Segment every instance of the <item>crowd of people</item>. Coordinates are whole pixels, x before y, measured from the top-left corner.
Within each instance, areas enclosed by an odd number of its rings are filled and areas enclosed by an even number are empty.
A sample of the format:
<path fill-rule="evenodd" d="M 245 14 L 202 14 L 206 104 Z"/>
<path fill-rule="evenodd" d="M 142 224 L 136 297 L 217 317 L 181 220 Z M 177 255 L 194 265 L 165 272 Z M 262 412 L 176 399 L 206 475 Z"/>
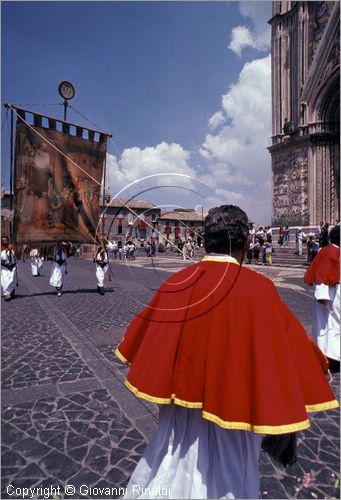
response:
<path fill-rule="evenodd" d="M 311 264 L 320 249 L 326 246 L 330 243 L 330 234 L 331 228 L 330 224 L 321 222 L 319 226 L 314 233 L 310 231 L 307 235 L 300 226 L 293 228 L 286 226 L 279 227 L 278 242 L 278 248 L 283 248 L 288 247 L 292 236 L 294 237 L 295 245 L 295 254 L 299 256 L 303 255 L 304 244 L 307 249 L 307 263 Z M 250 225 L 247 246 L 246 259 L 246 263 L 250 264 L 252 263 L 266 265 L 272 265 L 272 255 L 276 251 L 273 244 L 272 228 L 268 226 L 260 227 L 256 231 L 251 223 Z M 338 226 L 339 220 L 336 224 Z"/>
<path fill-rule="evenodd" d="M 250 224 L 249 229 L 247 241 L 246 262 L 247 264 L 251 264 L 253 261 L 256 265 L 260 263 L 263 265 L 272 265 L 272 255 L 273 251 L 272 240 L 272 228 L 269 226 L 261 227 L 256 231 L 253 226 L 253 224 Z"/>

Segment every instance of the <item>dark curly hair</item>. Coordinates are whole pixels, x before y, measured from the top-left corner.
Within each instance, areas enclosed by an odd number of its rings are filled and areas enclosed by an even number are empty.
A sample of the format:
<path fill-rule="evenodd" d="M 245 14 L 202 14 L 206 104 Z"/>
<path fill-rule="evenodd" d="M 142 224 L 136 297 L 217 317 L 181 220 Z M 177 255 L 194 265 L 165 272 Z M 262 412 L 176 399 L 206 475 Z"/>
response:
<path fill-rule="evenodd" d="M 249 232 L 249 222 L 246 213 L 237 206 L 231 205 L 223 205 L 221 206 L 210 209 L 208 214 L 205 220 L 204 227 L 205 246 L 208 253 L 221 253 L 228 254 L 235 250 L 239 250 L 243 249 Z"/>

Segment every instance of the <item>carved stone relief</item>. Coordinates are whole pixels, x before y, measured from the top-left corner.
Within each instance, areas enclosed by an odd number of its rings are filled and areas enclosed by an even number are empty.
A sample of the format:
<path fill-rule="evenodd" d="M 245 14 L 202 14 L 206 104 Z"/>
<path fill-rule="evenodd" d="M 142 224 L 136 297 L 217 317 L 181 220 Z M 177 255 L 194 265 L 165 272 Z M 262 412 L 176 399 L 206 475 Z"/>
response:
<path fill-rule="evenodd" d="M 286 224 L 291 225 L 300 224 L 304 225 L 309 223 L 308 208 L 308 162 L 306 156 L 296 152 L 293 154 L 289 153 L 286 159 L 280 158 L 276 161 L 274 157 L 273 170 L 273 225 L 281 225 Z"/>
<path fill-rule="evenodd" d="M 338 130 L 336 123 L 339 106 L 339 90 L 336 74 L 340 64 L 339 30 L 337 23 L 340 17 L 334 1 L 315 1 L 302 3 L 297 16 L 292 18 L 292 27 L 289 37 L 292 54 L 298 56 L 287 59 L 278 59 L 275 38 L 277 31 L 273 31 L 272 45 L 273 67 L 273 99 L 274 129 L 277 135 L 273 137 L 273 146 L 270 150 L 272 158 L 272 169 L 273 225 L 306 225 L 318 223 L 322 220 L 331 222 L 339 218 L 340 211 L 339 162 L 339 141 L 333 136 Z M 295 88 L 299 89 L 301 84 L 301 75 L 298 55 L 307 53 L 307 45 L 309 45 L 309 61 L 308 65 L 310 87 L 308 93 L 309 99 L 299 102 L 294 94 Z M 281 137 L 283 123 L 279 124 L 288 115 L 286 110 L 292 109 L 292 116 L 299 115 L 303 103 L 306 117 L 301 119 L 304 124 L 308 121 L 310 130 L 303 129 L 285 137 Z M 273 18 L 273 27 L 277 28 L 283 21 L 279 15 Z M 319 47 L 319 64 L 313 59 Z M 297 35 L 303 26 L 304 37 Z M 292 74 L 291 87 L 286 79 Z M 277 83 L 281 75 L 282 91 Z M 313 108 L 315 102 L 322 110 Z M 291 94 L 285 90 L 290 88 Z M 325 31 L 328 23 L 328 33 Z"/>

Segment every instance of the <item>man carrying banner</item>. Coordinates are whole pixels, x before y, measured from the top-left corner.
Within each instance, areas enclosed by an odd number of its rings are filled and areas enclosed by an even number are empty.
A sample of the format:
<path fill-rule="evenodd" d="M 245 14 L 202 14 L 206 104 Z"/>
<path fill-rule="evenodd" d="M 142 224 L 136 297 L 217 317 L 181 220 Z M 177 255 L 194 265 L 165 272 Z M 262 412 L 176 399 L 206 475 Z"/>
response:
<path fill-rule="evenodd" d="M 128 484 L 125 498 L 242 498 L 259 498 L 259 476 L 258 463 L 263 435 L 274 437 L 267 441 L 267 451 L 281 455 L 281 463 L 293 463 L 296 455 L 285 445 L 284 457 L 278 445 L 278 441 L 289 444 L 291 435 L 310 426 L 308 412 L 322 411 L 339 407 L 325 376 L 326 360 L 279 295 L 273 283 L 268 279 L 242 265 L 250 224 L 244 211 L 232 204 L 210 209 L 205 221 L 205 247 L 207 254 L 202 261 L 180 271 L 164 282 L 149 304 L 132 321 L 116 351 L 117 356 L 130 367 L 125 384 L 136 396 L 160 405 L 159 428 L 144 452 Z M 266 314 L 266 326 L 254 320 L 260 314 Z"/>
<path fill-rule="evenodd" d="M 53 250 L 51 272 L 50 281 L 50 285 L 56 288 L 58 297 L 62 295 L 62 288 L 63 286 L 65 273 L 67 273 L 67 253 L 66 248 L 67 244 L 60 240 L 59 240 Z"/>
<path fill-rule="evenodd" d="M 33 247 L 30 251 L 29 257 L 30 255 L 31 266 L 32 276 L 35 277 L 40 276 L 40 271 L 42 267 L 42 258 L 41 258 L 39 249 L 37 247 Z"/>
<path fill-rule="evenodd" d="M 4 296 L 6 301 L 10 301 L 14 297 L 15 293 L 15 289 L 18 283 L 17 278 L 17 263 L 15 253 L 13 248 L 9 246 L 9 238 L 6 236 L 1 236 L 1 284 L 3 291 Z"/>
<path fill-rule="evenodd" d="M 99 293 L 103 296 L 105 292 L 104 289 L 104 283 L 105 277 L 109 269 L 109 257 L 108 250 L 113 250 L 113 244 L 108 241 L 104 236 L 101 241 L 102 245 L 98 247 L 94 260 L 96 264 L 97 291 Z"/>

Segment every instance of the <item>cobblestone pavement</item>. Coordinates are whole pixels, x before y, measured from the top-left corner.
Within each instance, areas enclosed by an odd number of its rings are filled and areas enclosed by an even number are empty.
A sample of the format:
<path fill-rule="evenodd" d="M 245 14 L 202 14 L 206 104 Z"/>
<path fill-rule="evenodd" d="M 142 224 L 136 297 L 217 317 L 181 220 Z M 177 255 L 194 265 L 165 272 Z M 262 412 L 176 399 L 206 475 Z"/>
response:
<path fill-rule="evenodd" d="M 50 497 L 71 498 L 119 498 L 145 446 L 157 424 L 156 407 L 134 397 L 123 386 L 126 369 L 113 355 L 112 350 L 118 343 L 125 328 L 134 315 L 151 297 L 160 284 L 169 274 L 187 264 L 180 259 L 171 257 L 152 260 L 142 256 L 132 263 L 112 262 L 112 281 L 106 284 L 107 291 L 104 296 L 97 294 L 94 267 L 92 262 L 74 258 L 69 259 L 69 269 L 62 297 L 57 297 L 53 288 L 49 286 L 49 264 L 44 265 L 43 276 L 36 278 L 31 277 L 29 264 L 19 263 L 19 286 L 14 300 L 9 303 L 2 302 L 2 498 L 20 498 L 9 485 L 15 488 L 34 487 L 49 488 Z M 261 454 L 261 498 L 339 498 L 339 411 L 334 411 L 314 415 L 310 430 L 299 434 L 298 463 L 283 470 Z M 311 290 L 302 283 L 303 271 L 255 266 L 255 270 L 267 275 L 274 281 L 281 295 L 309 331 L 311 326 L 310 313 L 312 297 Z M 338 397 L 339 391 L 339 374 L 335 374 L 332 384 Z M 101 495 L 100 488 L 112 487 L 112 495 Z M 35 498 L 43 498 L 45 492 L 37 490 Z M 74 495 L 71 489 L 65 494 L 66 486 L 75 488 Z M 82 484 L 88 487 L 80 490 Z"/>

